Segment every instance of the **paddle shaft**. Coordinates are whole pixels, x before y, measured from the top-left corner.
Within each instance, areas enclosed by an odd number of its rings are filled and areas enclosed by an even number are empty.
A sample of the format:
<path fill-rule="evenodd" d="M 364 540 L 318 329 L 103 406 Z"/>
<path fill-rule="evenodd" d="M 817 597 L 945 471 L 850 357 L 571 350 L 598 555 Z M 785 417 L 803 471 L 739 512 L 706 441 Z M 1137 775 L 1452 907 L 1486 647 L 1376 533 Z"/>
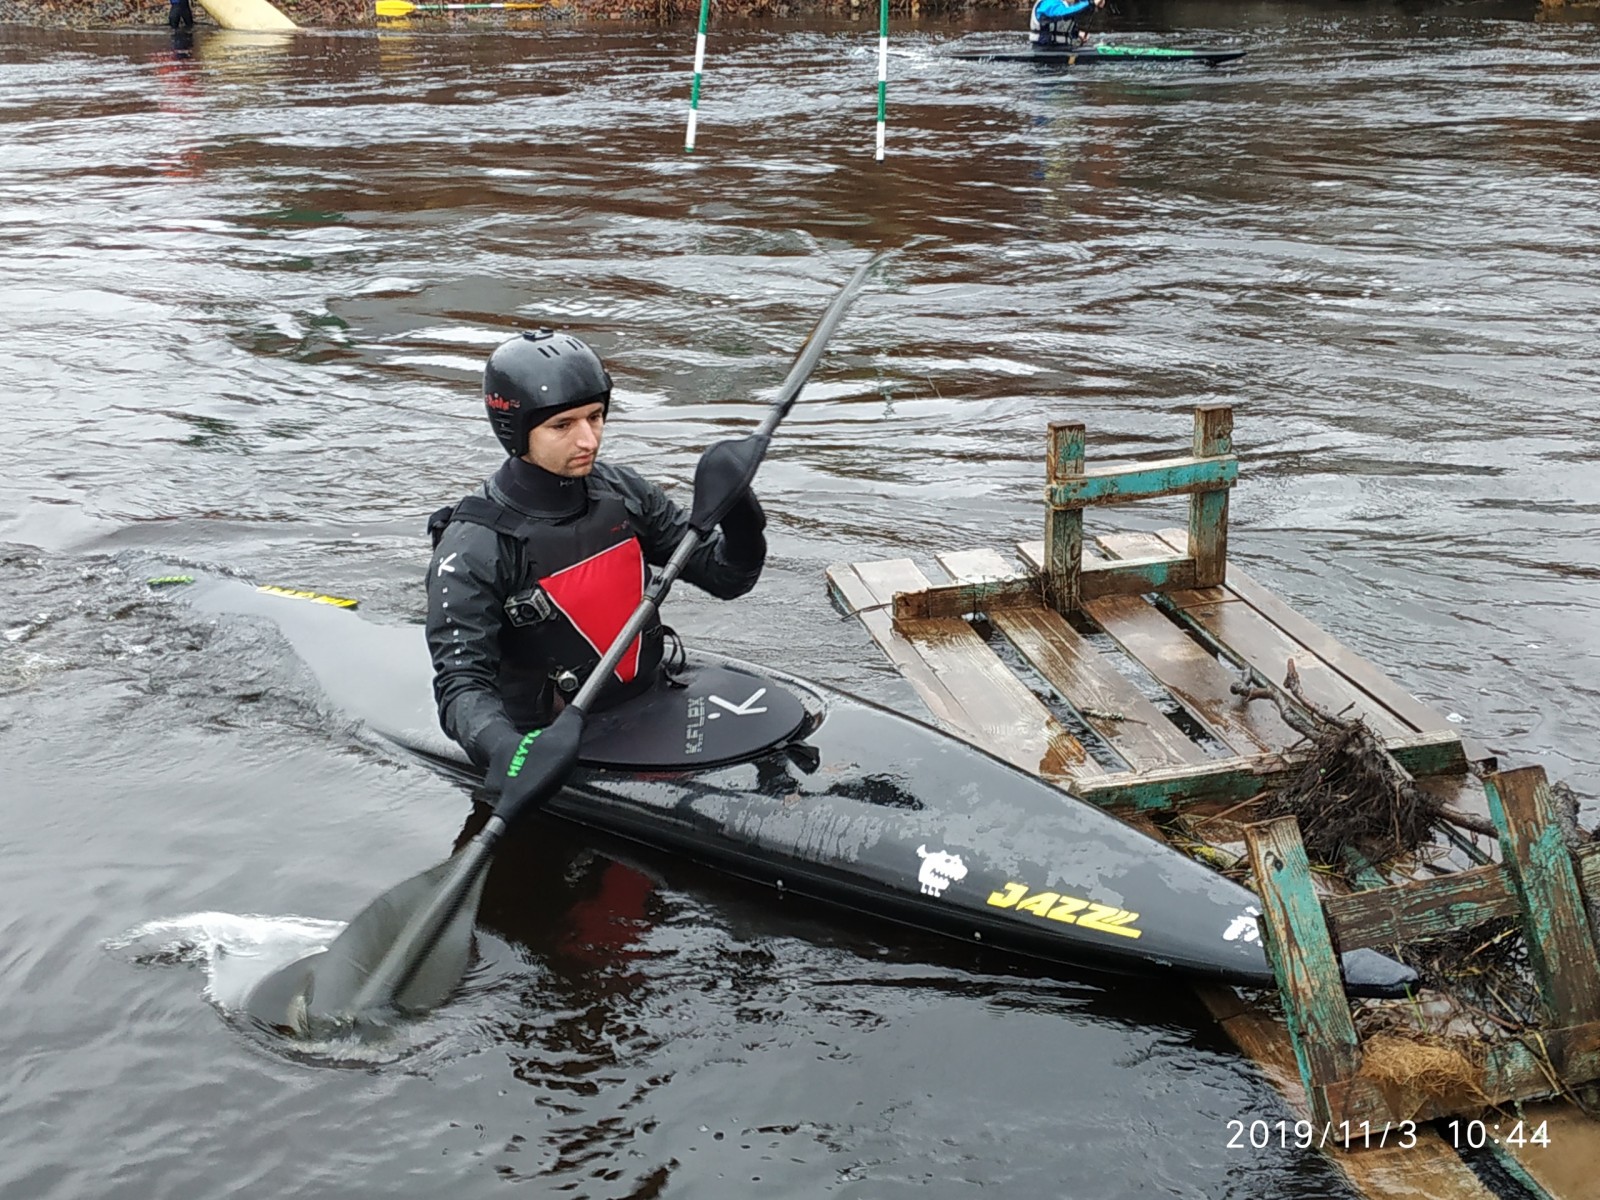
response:
<path fill-rule="evenodd" d="M 762 424 L 756 432 L 757 436 L 770 435 L 788 414 L 814 369 L 833 333 L 864 285 L 868 274 L 886 256 L 880 252 L 857 269 L 840 291 L 801 347 Z"/>

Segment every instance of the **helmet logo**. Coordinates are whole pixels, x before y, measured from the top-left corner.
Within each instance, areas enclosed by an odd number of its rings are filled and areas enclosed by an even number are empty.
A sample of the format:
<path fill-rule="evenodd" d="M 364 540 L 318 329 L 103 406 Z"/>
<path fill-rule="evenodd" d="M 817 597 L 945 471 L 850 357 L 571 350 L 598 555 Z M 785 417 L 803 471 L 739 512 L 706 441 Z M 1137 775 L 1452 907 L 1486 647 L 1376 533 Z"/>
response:
<path fill-rule="evenodd" d="M 502 411 L 508 411 L 520 409 L 520 402 L 513 399 L 507 399 L 498 394 L 490 393 L 485 395 L 485 403 L 491 409 Z"/>

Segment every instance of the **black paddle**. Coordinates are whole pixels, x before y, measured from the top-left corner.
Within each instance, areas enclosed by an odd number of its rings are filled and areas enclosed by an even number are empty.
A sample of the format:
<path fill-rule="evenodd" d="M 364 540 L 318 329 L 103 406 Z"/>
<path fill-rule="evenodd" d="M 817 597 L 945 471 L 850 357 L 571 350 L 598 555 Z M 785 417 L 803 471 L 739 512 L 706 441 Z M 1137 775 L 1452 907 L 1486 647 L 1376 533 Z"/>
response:
<path fill-rule="evenodd" d="M 532 779 L 519 779 L 518 799 L 508 804 L 503 797 L 481 831 L 451 858 L 385 892 L 360 912 L 327 948 L 276 970 L 253 989 L 245 1007 L 256 1019 L 273 1028 L 299 1035 L 357 1024 L 394 1011 L 419 1012 L 440 1005 L 457 986 L 467 965 L 478 903 L 496 844 L 527 810 L 557 793 L 577 763 L 587 710 L 633 640 L 660 605 L 689 558 L 749 486 L 765 454 L 772 433 L 793 406 L 840 320 L 858 295 L 881 253 L 856 270 L 829 306 L 801 348 L 763 422 L 755 433 L 715 444 L 704 452 L 696 468 L 689 528 L 658 577 L 575 696 L 548 727 L 525 735 L 507 775 L 532 774 Z"/>

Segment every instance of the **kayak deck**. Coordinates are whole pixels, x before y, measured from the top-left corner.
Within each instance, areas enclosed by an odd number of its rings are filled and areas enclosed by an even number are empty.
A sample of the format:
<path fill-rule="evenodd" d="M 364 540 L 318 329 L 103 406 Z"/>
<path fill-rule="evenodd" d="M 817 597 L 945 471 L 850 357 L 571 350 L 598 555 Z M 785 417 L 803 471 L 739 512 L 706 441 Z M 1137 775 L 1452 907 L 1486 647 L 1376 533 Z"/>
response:
<path fill-rule="evenodd" d="M 1107 64 L 1195 62 L 1213 66 L 1243 58 L 1247 52 L 1244 48 L 1177 48 L 1138 46 L 1086 45 L 1079 48 L 1004 50 L 949 52 L 944 57 L 961 61 L 986 62 L 1027 63 L 1045 67 L 1062 67 Z"/>
<path fill-rule="evenodd" d="M 1045 540 L 1018 544 L 1015 559 L 991 549 L 936 554 L 935 580 L 908 558 L 829 567 L 830 592 L 844 611 L 857 616 L 947 729 L 1158 834 L 1180 837 L 1207 860 L 1249 865 L 1262 899 L 1262 922 L 1289 1022 L 1222 987 L 1202 986 L 1201 996 L 1243 1048 L 1269 1063 L 1298 1065 L 1306 1096 L 1289 1098 L 1319 1121 L 1400 1121 L 1476 1111 L 1484 1104 L 1544 1096 L 1600 1076 L 1600 972 L 1576 880 L 1600 892 L 1600 845 L 1575 849 L 1547 874 L 1518 865 L 1534 845 L 1560 841 L 1541 769 L 1505 770 L 1450 722 L 1226 560 L 1228 491 L 1237 478 L 1230 408 L 1196 408 L 1193 457 L 1085 469 L 1082 425 L 1051 425 Z M 1353 1028 L 1348 1003 L 1332 991 L 1330 947 L 1396 946 L 1508 917 L 1518 921 L 1533 960 L 1549 964 L 1538 980 L 1551 1056 L 1537 1061 L 1515 1037 L 1491 1048 L 1479 1075 L 1430 1096 L 1383 1094 L 1363 1072 L 1376 1060 Z M 1251 804 L 1307 761 L 1309 752 L 1275 705 L 1245 702 L 1233 689 L 1244 673 L 1252 685 L 1295 703 L 1278 683 L 1289 659 L 1297 667 L 1303 694 L 1323 710 L 1361 717 L 1411 775 L 1485 829 L 1453 828 L 1435 863 L 1454 872 L 1436 877 L 1418 863 L 1362 864 L 1359 890 L 1318 895 L 1293 817 L 1245 827 Z M 1085 506 L 1188 493 L 1189 529 L 1083 538 Z M 1552 884 L 1549 892 L 1520 890 L 1535 874 Z"/>

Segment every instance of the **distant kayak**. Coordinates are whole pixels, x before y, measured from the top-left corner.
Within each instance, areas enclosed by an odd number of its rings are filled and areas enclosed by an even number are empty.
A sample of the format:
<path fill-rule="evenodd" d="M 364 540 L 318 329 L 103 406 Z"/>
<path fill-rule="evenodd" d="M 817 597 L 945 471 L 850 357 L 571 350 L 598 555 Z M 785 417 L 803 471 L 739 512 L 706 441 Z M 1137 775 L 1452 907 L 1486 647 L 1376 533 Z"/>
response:
<path fill-rule="evenodd" d="M 1088 65 L 1100 63 L 1133 63 L 1193 61 L 1214 65 L 1243 58 L 1247 50 L 1240 48 L 1177 48 L 1134 46 L 1089 45 L 1074 49 L 1064 48 L 1042 49 L 1031 47 L 1015 51 L 1004 50 L 950 53 L 944 57 L 967 61 L 994 62 L 1023 62 L 1052 67 Z"/>

